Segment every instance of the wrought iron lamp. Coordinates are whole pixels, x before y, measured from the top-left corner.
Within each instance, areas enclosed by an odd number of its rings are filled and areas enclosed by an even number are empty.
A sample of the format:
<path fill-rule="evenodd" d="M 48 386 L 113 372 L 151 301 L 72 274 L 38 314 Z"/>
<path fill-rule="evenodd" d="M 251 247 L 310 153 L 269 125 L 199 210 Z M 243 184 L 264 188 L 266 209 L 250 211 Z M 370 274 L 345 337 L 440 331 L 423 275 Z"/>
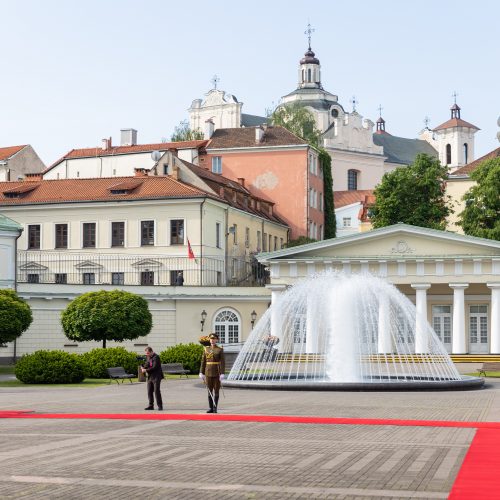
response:
<path fill-rule="evenodd" d="M 201 331 L 205 330 L 204 329 L 204 325 L 206 320 L 207 314 L 205 310 L 203 310 L 201 314 L 201 322 L 200 320 L 201 327 Z"/>
<path fill-rule="evenodd" d="M 252 329 L 253 329 L 257 316 L 257 314 L 254 309 L 251 313 L 251 321 Z"/>

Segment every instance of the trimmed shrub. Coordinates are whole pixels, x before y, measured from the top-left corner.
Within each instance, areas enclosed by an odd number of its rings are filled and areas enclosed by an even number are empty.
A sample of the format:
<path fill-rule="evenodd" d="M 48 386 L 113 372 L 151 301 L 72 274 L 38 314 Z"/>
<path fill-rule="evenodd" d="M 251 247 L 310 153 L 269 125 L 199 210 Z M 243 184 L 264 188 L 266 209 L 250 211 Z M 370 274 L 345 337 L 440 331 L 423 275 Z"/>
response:
<path fill-rule="evenodd" d="M 199 373 L 203 351 L 203 346 L 195 343 L 191 343 L 187 344 L 179 344 L 168 348 L 160 353 L 160 356 L 162 363 L 182 363 L 185 369 L 189 369 L 191 373 Z"/>
<path fill-rule="evenodd" d="M 127 373 L 137 374 L 137 368 L 140 363 L 137 359 L 137 354 L 128 351 L 122 347 L 115 347 L 111 348 L 95 348 L 88 352 L 81 355 L 86 378 L 108 378 L 109 376 L 106 369 L 112 367 L 123 367 Z"/>
<path fill-rule="evenodd" d="M 0 343 L 5 343 L 13 341 L 23 333 L 29 327 L 32 322 L 32 315 L 30 306 L 25 301 L 20 298 L 14 290 L 6 289 L 0 289 Z"/>
<path fill-rule="evenodd" d="M 48 351 L 46 350 L 40 350 L 30 354 L 26 355 L 19 359 L 15 367 L 15 374 L 18 380 L 24 383 L 36 384 L 80 383 L 85 378 L 83 364 L 79 355 L 59 350 Z"/>

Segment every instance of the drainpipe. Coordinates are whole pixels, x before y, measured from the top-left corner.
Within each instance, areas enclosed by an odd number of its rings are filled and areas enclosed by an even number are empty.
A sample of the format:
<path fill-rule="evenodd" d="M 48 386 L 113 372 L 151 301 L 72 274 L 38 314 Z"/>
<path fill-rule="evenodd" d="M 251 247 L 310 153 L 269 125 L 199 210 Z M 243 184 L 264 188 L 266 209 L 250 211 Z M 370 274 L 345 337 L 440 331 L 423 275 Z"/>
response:
<path fill-rule="evenodd" d="M 203 286 L 203 207 L 206 201 L 205 197 L 200 205 L 200 286 Z"/>
<path fill-rule="evenodd" d="M 17 294 L 17 277 L 18 267 L 17 254 L 18 240 L 21 236 L 24 229 L 25 228 L 21 228 L 21 230 L 15 240 L 14 251 L 15 258 L 14 259 L 15 268 L 14 271 L 14 290 Z M 17 344 L 16 339 L 14 339 L 13 348 L 13 360 L 14 364 L 16 363 L 17 359 Z"/>

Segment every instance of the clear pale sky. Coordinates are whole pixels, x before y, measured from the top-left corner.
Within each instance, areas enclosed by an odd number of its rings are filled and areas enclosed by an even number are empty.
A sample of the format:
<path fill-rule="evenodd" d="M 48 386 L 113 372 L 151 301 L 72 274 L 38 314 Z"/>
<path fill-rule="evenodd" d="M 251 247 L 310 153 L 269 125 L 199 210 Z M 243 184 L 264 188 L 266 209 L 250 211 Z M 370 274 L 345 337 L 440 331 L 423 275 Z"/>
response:
<path fill-rule="evenodd" d="M 415 138 L 429 115 L 431 128 L 449 119 L 454 90 L 464 118 L 481 129 L 476 135 L 476 158 L 500 146 L 496 138 L 497 118 L 500 114 L 500 3 L 496 0 L 378 0 L 327 0 L 321 1 L 275 0 L 243 2 L 234 1 L 86 0 L 0 0 L 0 147 L 30 143 L 48 166 L 72 148 L 98 146 L 104 137 L 113 136 L 113 143 L 118 145 L 120 128 L 137 128 L 139 143 L 154 143 L 170 137 L 176 124 L 188 117 L 187 109 L 195 98 L 202 98 L 211 87 L 213 74 L 220 76 L 219 88 L 235 95 L 243 104 L 243 113 L 261 114 L 297 86 L 297 64 L 307 47 L 305 31 L 309 20 L 314 30 L 311 45 L 322 65 L 323 88 L 339 96 L 340 103 L 350 112 L 352 95 L 356 96 L 358 113 L 375 121 L 380 103 L 389 134 Z"/>

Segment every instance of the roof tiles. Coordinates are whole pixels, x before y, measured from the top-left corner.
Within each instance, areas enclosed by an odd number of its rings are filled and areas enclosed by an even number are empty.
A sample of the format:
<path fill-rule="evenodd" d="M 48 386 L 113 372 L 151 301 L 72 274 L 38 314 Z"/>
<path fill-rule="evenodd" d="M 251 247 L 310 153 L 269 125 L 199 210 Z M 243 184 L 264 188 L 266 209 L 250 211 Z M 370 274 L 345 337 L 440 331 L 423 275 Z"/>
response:
<path fill-rule="evenodd" d="M 19 146 L 13 146 L 0 148 L 0 161 L 9 159 L 11 157 L 15 154 L 22 150 L 22 149 L 26 147 L 26 145 L 21 145 Z"/>

